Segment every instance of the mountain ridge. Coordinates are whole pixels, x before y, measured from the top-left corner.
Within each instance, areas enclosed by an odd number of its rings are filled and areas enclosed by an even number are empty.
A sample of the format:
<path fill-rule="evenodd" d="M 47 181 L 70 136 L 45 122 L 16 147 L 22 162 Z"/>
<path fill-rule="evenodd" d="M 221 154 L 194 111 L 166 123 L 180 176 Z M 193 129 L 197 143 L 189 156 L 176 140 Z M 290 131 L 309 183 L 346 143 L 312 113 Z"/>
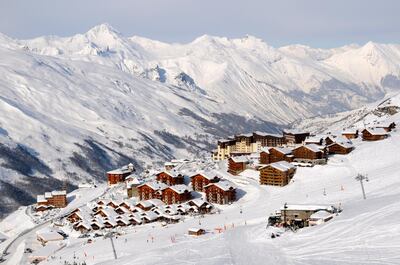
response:
<path fill-rule="evenodd" d="M 0 111 L 8 114 L 0 116 L 0 178 L 5 184 L 0 187 L 0 192 L 10 185 L 17 189 L 29 184 L 38 186 L 36 190 L 41 192 L 48 188 L 48 184 L 37 182 L 38 178 L 54 184 L 54 190 L 66 180 L 75 185 L 81 181 L 104 181 L 104 171 L 131 162 L 140 170 L 152 164 L 159 165 L 171 158 L 204 155 L 211 151 L 217 138 L 237 133 L 255 130 L 277 133 L 289 123 L 308 117 L 351 110 L 384 97 L 389 92 L 400 89 L 400 45 L 369 44 L 360 47 L 348 46 L 327 51 L 301 46 L 288 53 L 288 48 L 275 48 L 258 38 L 251 36 L 235 39 L 205 35 L 187 44 L 170 44 L 139 37 L 126 37 L 109 25 L 103 23 L 85 33 L 67 37 L 48 36 L 27 40 L 15 40 L 0 34 L 0 90 Z M 22 202 L 16 198 L 7 196 L 0 200 L 6 206 L 0 209 L 2 213 L 9 212 Z M 34 202 L 35 192 L 28 192 L 31 197 L 26 203 Z M 24 160 L 28 161 L 23 168 L 17 164 Z M 362 67 L 353 68 L 358 62 Z M 42 171 L 46 166 L 50 171 Z"/>

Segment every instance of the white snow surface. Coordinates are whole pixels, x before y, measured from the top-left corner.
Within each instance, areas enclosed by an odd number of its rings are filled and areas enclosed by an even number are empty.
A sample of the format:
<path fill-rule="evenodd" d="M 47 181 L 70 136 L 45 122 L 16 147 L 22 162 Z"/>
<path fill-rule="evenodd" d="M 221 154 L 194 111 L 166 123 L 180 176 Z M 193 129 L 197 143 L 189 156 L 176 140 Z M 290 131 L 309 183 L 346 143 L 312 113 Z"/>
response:
<path fill-rule="evenodd" d="M 375 100 L 400 87 L 400 45 L 369 43 L 361 47 L 353 45 L 326 50 L 297 45 L 275 48 L 258 38 L 251 36 L 235 39 L 204 35 L 189 43 L 164 43 L 136 36 L 128 38 L 107 24 L 101 24 L 84 33 L 68 37 L 46 36 L 28 40 L 16 40 L 0 34 L 0 111 L 8 115 L 0 115 L 0 144 L 15 147 L 19 144 L 29 150 L 52 170 L 51 176 L 60 179 L 65 179 L 67 175 L 75 174 L 78 179 L 90 179 L 94 177 L 70 160 L 78 154 L 86 157 L 81 146 L 87 146 L 86 140 L 101 144 L 115 164 L 119 164 L 117 154 L 123 154 L 139 163 L 160 163 L 173 157 L 187 157 L 201 151 L 210 151 L 205 142 L 214 142 L 217 133 L 222 133 L 220 124 L 232 124 L 220 114 L 237 115 L 253 123 L 266 121 L 272 122 L 271 130 L 300 118 L 352 109 Z M 177 144 L 154 131 L 165 131 L 180 139 L 187 137 L 203 139 L 192 151 L 186 148 L 189 144 Z M 0 179 L 15 186 L 22 176 L 8 167 L 0 167 Z M 34 176 L 43 177 L 44 172 L 32 172 Z M 211 131 L 208 122 L 219 125 Z"/>
<path fill-rule="evenodd" d="M 88 264 L 116 265 L 135 264 L 277 264 L 325 264 L 329 265 L 344 264 L 399 264 L 400 226 L 398 219 L 400 212 L 400 180 L 398 176 L 400 161 L 397 155 L 400 149 L 400 132 L 397 128 L 390 133 L 390 137 L 381 141 L 365 142 L 358 138 L 352 141 L 356 149 L 347 155 L 332 155 L 326 165 L 318 165 L 311 168 L 298 168 L 296 174 L 290 184 L 284 187 L 262 186 L 258 184 L 258 172 L 249 169 L 235 177 L 226 172 L 226 160 L 219 164 L 220 175 L 234 183 L 238 190 L 238 200 L 231 205 L 217 206 L 222 210 L 220 214 L 205 215 L 200 224 L 198 218 L 186 217 L 185 221 L 163 227 L 159 223 L 149 224 L 128 229 L 126 234 L 113 239 L 118 259 L 114 259 L 109 239 L 95 238 L 93 243 L 85 244 L 86 239 L 70 238 L 66 247 L 55 253 L 56 259 L 50 259 L 42 264 L 59 264 L 59 257 L 72 260 L 74 253 L 80 261 L 84 260 Z M 295 233 L 287 232 L 274 239 L 270 238 L 271 229 L 265 229 L 268 216 L 281 208 L 285 204 L 332 205 L 343 208 L 343 212 L 324 224 L 299 230 Z M 373 117 L 371 113 L 354 124 L 373 123 L 377 118 L 381 123 L 392 121 L 400 124 L 400 113 Z M 367 174 L 369 182 L 364 182 L 367 199 L 363 200 L 360 183 L 354 179 L 358 173 Z M 208 233 L 199 237 L 187 236 L 189 228 L 204 228 Z M 384 104 L 398 104 L 398 96 L 394 96 Z M 214 229 L 225 227 L 226 231 L 219 233 Z M 199 170 L 192 164 L 191 168 L 185 167 L 190 171 Z M 327 130 L 334 131 L 335 123 L 332 128 L 323 127 Z"/>
<path fill-rule="evenodd" d="M 184 222 L 166 227 L 148 225 L 136 228 L 131 232 L 114 240 L 119 259 L 114 260 L 109 240 L 97 239 L 91 244 L 82 245 L 81 241 L 71 241 L 69 246 L 57 253 L 56 256 L 70 257 L 75 253 L 89 264 L 189 264 L 273 264 L 398 264 L 400 260 L 398 253 L 400 243 L 398 235 L 400 228 L 398 217 L 400 210 L 400 187 L 397 173 L 400 169 L 399 158 L 391 154 L 398 152 L 400 134 L 396 130 L 389 139 L 378 142 L 366 142 L 356 141 L 356 149 L 347 156 L 336 155 L 331 157 L 328 165 L 311 168 L 299 168 L 293 182 L 284 188 L 261 186 L 252 178 L 257 178 L 256 172 L 249 170 L 230 179 L 237 182 L 248 181 L 239 186 L 245 193 L 234 205 L 223 207 L 222 214 L 208 215 L 203 218 L 199 227 L 197 219 L 188 219 Z M 279 209 L 285 202 L 292 203 L 334 205 L 343 207 L 343 212 L 325 224 L 300 230 L 296 233 L 288 232 L 275 239 L 271 239 L 268 232 L 265 228 L 268 215 Z M 363 200 L 360 185 L 354 178 L 358 172 L 368 174 L 370 181 L 365 183 L 367 196 L 367 200 Z M 208 234 L 196 238 L 187 236 L 188 228 L 205 228 Z M 228 227 L 227 231 L 219 234 L 213 229 L 224 226 Z M 50 261 L 43 264 L 57 264 L 57 260 Z M 171 243 L 171 236 L 175 237 L 175 242 Z M 149 239 L 154 237 L 154 243 Z M 322 195 L 325 188 L 326 195 Z"/>

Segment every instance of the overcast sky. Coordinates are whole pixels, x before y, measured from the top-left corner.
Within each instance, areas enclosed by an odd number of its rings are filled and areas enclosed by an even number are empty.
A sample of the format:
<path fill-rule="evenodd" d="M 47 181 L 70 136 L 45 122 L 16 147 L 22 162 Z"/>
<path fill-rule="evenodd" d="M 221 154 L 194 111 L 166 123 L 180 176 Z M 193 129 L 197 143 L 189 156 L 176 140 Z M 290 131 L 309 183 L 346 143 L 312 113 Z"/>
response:
<path fill-rule="evenodd" d="M 137 35 L 168 42 L 188 42 L 201 35 L 205 34 L 230 37 L 240 37 L 250 34 L 261 38 L 275 47 L 290 44 L 299 43 L 317 47 L 332 47 L 352 43 L 363 44 L 369 40 L 386 43 L 400 43 L 400 1 L 396 0 L 287 0 L 135 0 L 23 0 L 0 0 L 0 32 L 15 38 L 30 38 L 45 35 L 69 36 L 78 33 L 83 33 L 95 25 L 106 22 L 126 36 Z"/>

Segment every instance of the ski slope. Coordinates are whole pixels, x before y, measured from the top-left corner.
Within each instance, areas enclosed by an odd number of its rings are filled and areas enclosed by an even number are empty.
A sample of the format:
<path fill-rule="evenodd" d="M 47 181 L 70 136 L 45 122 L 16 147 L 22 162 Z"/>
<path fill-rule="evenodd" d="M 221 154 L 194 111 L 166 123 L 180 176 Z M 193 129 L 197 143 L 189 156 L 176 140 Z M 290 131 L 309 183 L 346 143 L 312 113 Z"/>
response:
<path fill-rule="evenodd" d="M 58 264 L 58 257 L 66 258 L 75 255 L 88 264 L 222 264 L 267 264 L 271 263 L 286 264 L 394 264 L 400 263 L 399 249 L 400 245 L 398 216 L 400 211 L 400 182 L 398 175 L 400 168 L 400 160 L 396 154 L 400 149 L 400 132 L 396 129 L 387 140 L 375 142 L 354 141 L 356 149 L 348 155 L 336 155 L 331 157 L 327 165 L 310 168 L 299 168 L 292 182 L 285 187 L 258 186 L 257 173 L 249 169 L 238 176 L 230 176 L 230 180 L 236 183 L 242 194 L 237 202 L 231 205 L 221 207 L 221 214 L 207 215 L 200 220 L 188 218 L 183 222 L 163 227 L 158 223 L 127 229 L 127 234 L 114 239 L 118 259 L 114 260 L 110 240 L 101 238 L 95 239 L 93 243 L 87 244 L 81 239 L 70 239 L 68 246 L 55 254 L 56 258 L 42 264 Z M 325 224 L 300 230 L 295 233 L 286 231 L 280 238 L 271 239 L 265 227 L 268 216 L 280 208 L 285 202 L 290 203 L 328 204 L 341 205 L 343 212 Z M 367 199 L 363 201 L 360 184 L 354 177 L 358 173 L 367 174 L 370 182 L 365 182 Z M 197 238 L 188 236 L 186 231 L 192 227 L 203 227 L 209 232 L 205 235 Z M 213 229 L 226 226 L 227 230 L 219 234 Z M 394 118 L 400 122 L 399 115 Z"/>
<path fill-rule="evenodd" d="M 92 243 L 88 244 L 85 239 L 80 239 L 72 234 L 67 242 L 67 246 L 54 254 L 54 259 L 50 259 L 41 264 L 58 264 L 65 260 L 72 261 L 74 255 L 77 261 L 84 261 L 88 264 L 201 264 L 267 264 L 271 263 L 286 264 L 396 264 L 400 262 L 399 250 L 400 246 L 398 217 L 400 210 L 400 182 L 398 175 L 400 168 L 400 161 L 397 153 L 400 149 L 400 130 L 395 128 L 387 139 L 375 142 L 365 142 L 360 139 L 353 140 L 356 149 L 348 155 L 335 155 L 330 157 L 327 165 L 299 169 L 289 186 L 281 187 L 259 186 L 258 181 L 258 173 L 248 169 L 238 176 L 227 174 L 225 161 L 217 165 L 198 163 L 186 163 L 181 169 L 188 174 L 196 170 L 211 167 L 219 169 L 224 177 L 235 183 L 238 188 L 238 200 L 231 205 L 219 206 L 221 214 L 205 215 L 203 219 L 188 217 L 182 222 L 164 227 L 159 223 L 155 223 L 127 228 L 124 235 L 113 239 L 117 256 L 115 261 L 110 239 L 94 238 Z M 332 204 L 343 207 L 343 212 L 325 224 L 299 230 L 295 233 L 287 232 L 275 239 L 270 238 L 271 230 L 266 230 L 266 222 L 269 215 L 280 209 L 285 202 L 289 203 Z M 394 115 L 374 116 L 371 111 L 359 124 L 389 121 L 400 123 L 400 112 Z M 367 175 L 370 181 L 364 182 L 367 199 L 363 200 L 360 184 L 354 177 L 359 173 Z M 207 230 L 207 234 L 199 237 L 187 236 L 187 230 L 193 227 L 200 227 Z M 93 194 L 80 193 L 76 197 L 80 203 L 93 198 Z M 398 95 L 388 100 L 378 106 L 398 104 Z M 20 244 L 33 244 L 35 238 L 31 236 Z M 217 228 L 227 228 L 222 233 L 218 233 Z M 19 244 L 14 249 L 22 249 Z M 14 254 L 13 261 L 19 256 Z M 23 261 L 27 256 L 21 255 Z"/>

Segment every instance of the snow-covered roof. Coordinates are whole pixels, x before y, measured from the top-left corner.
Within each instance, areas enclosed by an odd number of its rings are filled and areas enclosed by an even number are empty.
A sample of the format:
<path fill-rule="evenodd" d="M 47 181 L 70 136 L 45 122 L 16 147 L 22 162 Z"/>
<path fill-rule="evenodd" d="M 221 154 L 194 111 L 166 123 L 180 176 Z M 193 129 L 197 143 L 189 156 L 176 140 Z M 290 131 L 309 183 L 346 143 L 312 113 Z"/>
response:
<path fill-rule="evenodd" d="M 149 199 L 148 201 L 154 206 L 160 206 L 165 205 L 165 203 L 159 199 Z"/>
<path fill-rule="evenodd" d="M 350 149 L 354 147 L 352 144 L 345 142 L 335 142 L 327 146 L 330 147 L 334 145 L 337 144 L 347 149 Z"/>
<path fill-rule="evenodd" d="M 118 206 L 124 201 L 121 200 L 113 200 L 109 201 L 108 205 L 113 205 L 117 207 Z"/>
<path fill-rule="evenodd" d="M 200 171 L 192 175 L 191 178 L 197 175 L 200 175 L 209 180 L 211 180 L 215 178 L 216 177 L 221 178 L 216 171 L 210 170 L 212 171 Z"/>
<path fill-rule="evenodd" d="M 116 217 L 117 215 L 117 214 L 114 209 L 110 207 L 105 207 L 107 208 L 101 209 L 97 212 L 101 212 L 103 213 L 108 217 Z"/>
<path fill-rule="evenodd" d="M 64 237 L 56 231 L 52 230 L 48 228 L 47 228 L 40 230 L 36 232 L 37 237 L 41 238 L 44 241 L 59 241 L 64 239 Z"/>
<path fill-rule="evenodd" d="M 158 219 L 159 215 L 154 212 L 150 211 L 149 212 L 145 212 L 142 217 L 142 219 L 147 219 L 151 221 Z"/>
<path fill-rule="evenodd" d="M 346 137 L 341 136 L 337 136 L 335 140 L 335 142 L 342 143 L 347 143 L 352 144 L 352 141 L 351 140 L 346 138 Z"/>
<path fill-rule="evenodd" d="M 348 128 L 344 130 L 343 129 L 342 134 L 356 134 L 358 130 L 355 128 Z"/>
<path fill-rule="evenodd" d="M 221 180 L 223 181 L 220 181 L 216 183 L 211 183 L 205 186 L 206 187 L 212 186 L 214 185 L 221 189 L 221 190 L 226 191 L 230 190 L 231 189 L 235 189 L 235 187 L 232 182 L 225 180 Z"/>
<path fill-rule="evenodd" d="M 266 132 L 255 131 L 254 134 L 262 136 L 269 136 L 276 137 L 280 138 L 284 136 L 281 134 L 266 133 Z"/>
<path fill-rule="evenodd" d="M 310 143 L 317 143 L 321 142 L 322 138 L 321 136 L 310 136 L 306 138 L 304 142 L 307 144 Z"/>
<path fill-rule="evenodd" d="M 297 149 L 303 147 L 307 148 L 308 149 L 313 152 L 321 152 L 321 150 L 319 146 L 314 144 L 306 144 L 308 145 L 303 145 L 296 148 L 294 149 Z"/>
<path fill-rule="evenodd" d="M 165 214 L 161 215 L 162 217 L 172 220 L 179 220 L 181 217 L 177 215 L 174 215 Z"/>
<path fill-rule="evenodd" d="M 150 182 L 147 182 L 140 185 L 137 187 L 147 186 L 154 190 L 162 190 L 168 187 L 166 184 L 159 182 L 154 181 Z"/>
<path fill-rule="evenodd" d="M 235 136 L 238 137 L 247 137 L 248 138 L 253 136 L 253 134 L 251 133 L 242 133 L 244 134 L 239 134 Z"/>
<path fill-rule="evenodd" d="M 189 191 L 189 187 L 187 185 L 179 184 L 180 185 L 175 185 L 168 187 L 177 193 L 180 194 L 182 194 L 188 191 Z"/>
<path fill-rule="evenodd" d="M 306 132 L 295 129 L 287 129 L 283 130 L 284 133 L 289 134 L 307 134 L 310 132 Z"/>
<path fill-rule="evenodd" d="M 187 205 L 189 204 L 183 203 L 185 204 L 180 204 L 177 206 L 177 210 L 181 210 L 182 212 L 182 210 L 186 212 L 189 208 L 190 209 L 191 206 Z"/>
<path fill-rule="evenodd" d="M 325 210 L 320 210 L 316 212 L 311 215 L 310 218 L 315 219 L 322 219 L 332 216 L 332 213 L 329 212 Z"/>
<path fill-rule="evenodd" d="M 120 221 L 127 225 L 130 223 L 129 218 L 126 216 L 121 216 L 120 219 L 119 217 L 117 221 L 116 219 L 116 222 Z"/>
<path fill-rule="evenodd" d="M 201 231 L 204 231 L 204 229 L 198 228 L 189 228 L 188 231 L 191 232 L 197 233 Z"/>
<path fill-rule="evenodd" d="M 138 202 L 137 205 L 140 205 L 144 207 L 145 208 L 147 208 L 156 206 L 160 206 L 165 205 L 161 200 L 157 199 L 148 199 L 150 200 L 146 200 Z"/>
<path fill-rule="evenodd" d="M 259 159 L 260 155 L 260 153 L 258 152 L 254 152 L 249 155 L 249 159 L 254 159 L 252 160 L 256 159 Z"/>
<path fill-rule="evenodd" d="M 188 202 L 188 203 L 192 203 L 198 207 L 200 207 L 204 205 L 204 204 L 208 204 L 208 202 L 202 199 L 198 198 L 199 199 L 193 199 Z"/>
<path fill-rule="evenodd" d="M 262 147 L 260 150 L 260 152 L 264 152 L 268 154 L 271 153 L 269 151 L 269 147 Z"/>
<path fill-rule="evenodd" d="M 184 176 L 180 173 L 174 170 L 170 171 L 161 171 L 156 174 L 157 175 L 161 174 L 162 173 L 166 174 L 172 177 L 173 178 L 181 177 Z"/>
<path fill-rule="evenodd" d="M 236 163 L 245 163 L 249 162 L 249 160 L 247 156 L 235 156 L 230 158 Z"/>
<path fill-rule="evenodd" d="M 90 224 L 92 225 L 96 225 L 100 228 L 103 228 L 104 227 L 104 223 L 102 219 L 95 219 L 97 220 L 93 220 Z"/>
<path fill-rule="evenodd" d="M 120 210 L 125 213 L 128 213 L 130 211 L 124 207 L 121 207 L 121 206 L 117 208 L 116 207 L 115 211 Z"/>
<path fill-rule="evenodd" d="M 286 161 L 278 161 L 262 167 L 263 168 L 270 166 L 275 168 L 281 171 L 287 171 L 287 170 L 295 168 L 295 166 Z"/>
<path fill-rule="evenodd" d="M 133 220 L 138 223 L 141 223 L 142 221 L 141 216 L 139 215 L 133 215 L 129 217 L 129 220 Z"/>
<path fill-rule="evenodd" d="M 108 223 L 109 224 L 114 227 L 118 225 L 117 224 L 116 222 L 113 218 L 109 218 L 109 219 L 104 220 L 104 224 Z"/>
<path fill-rule="evenodd" d="M 38 210 L 41 209 L 46 209 L 54 207 L 51 205 L 38 205 L 34 208 Z"/>
<path fill-rule="evenodd" d="M 396 125 L 395 122 L 387 121 L 385 122 L 378 122 L 376 125 L 377 128 L 388 128 L 393 125 L 395 126 Z"/>
<path fill-rule="evenodd" d="M 37 195 L 37 203 L 43 202 L 47 202 L 47 200 L 44 195 Z"/>
<path fill-rule="evenodd" d="M 127 165 L 117 169 L 112 170 L 107 172 L 107 174 L 127 174 L 132 172 L 133 170 L 133 164 L 131 163 Z"/>
<path fill-rule="evenodd" d="M 335 207 L 331 205 L 322 205 L 304 204 L 287 204 L 286 206 L 286 210 L 294 210 L 313 211 L 320 211 L 318 210 L 332 211 L 336 208 Z M 284 207 L 281 207 L 281 210 L 284 210 Z"/>
<path fill-rule="evenodd" d="M 290 154 L 292 153 L 292 149 L 284 147 L 271 147 L 269 150 L 273 149 L 283 154 L 288 155 L 286 154 Z"/>
<path fill-rule="evenodd" d="M 80 223 L 75 226 L 78 227 L 83 227 L 89 230 L 91 227 L 91 223 L 90 223 L 86 221 L 81 221 L 83 222 L 78 222 Z"/>
<path fill-rule="evenodd" d="M 143 201 L 141 201 L 137 204 L 140 205 L 145 208 L 153 207 L 153 204 L 147 200 Z"/>
<path fill-rule="evenodd" d="M 335 141 L 335 138 L 338 136 L 334 135 L 331 134 L 329 135 L 324 139 L 330 139 L 331 141 Z"/>
<path fill-rule="evenodd" d="M 133 207 L 132 209 L 131 207 L 131 211 L 135 213 L 137 212 L 138 213 L 142 213 L 143 211 L 144 210 L 138 207 Z"/>
<path fill-rule="evenodd" d="M 369 132 L 372 135 L 387 135 L 388 133 L 382 128 L 366 128 L 365 130 Z"/>
<path fill-rule="evenodd" d="M 53 191 L 51 192 L 52 196 L 60 196 L 65 195 L 68 193 L 64 190 L 60 191 Z"/>
<path fill-rule="evenodd" d="M 133 184 L 138 185 L 143 183 L 143 180 L 140 178 L 133 174 L 129 175 L 127 178 L 126 176 L 126 180 L 127 180 L 129 184 Z"/>
<path fill-rule="evenodd" d="M 78 211 L 74 213 L 81 219 L 84 220 L 90 219 L 91 215 L 91 212 L 89 211 Z"/>
<path fill-rule="evenodd" d="M 221 139 L 217 141 L 220 143 L 226 143 L 232 141 L 232 139 Z"/>
<path fill-rule="evenodd" d="M 32 253 L 29 257 L 29 258 L 33 260 L 36 258 L 46 258 L 65 246 L 65 244 L 59 244 L 58 242 L 55 242 L 51 243 L 46 244 L 46 246 L 39 248 Z"/>
<path fill-rule="evenodd" d="M 123 204 L 127 205 L 130 208 L 135 207 L 138 201 L 136 197 L 131 197 L 133 198 L 130 198 L 126 200 L 122 203 L 121 202 L 120 206 L 123 206 Z"/>

